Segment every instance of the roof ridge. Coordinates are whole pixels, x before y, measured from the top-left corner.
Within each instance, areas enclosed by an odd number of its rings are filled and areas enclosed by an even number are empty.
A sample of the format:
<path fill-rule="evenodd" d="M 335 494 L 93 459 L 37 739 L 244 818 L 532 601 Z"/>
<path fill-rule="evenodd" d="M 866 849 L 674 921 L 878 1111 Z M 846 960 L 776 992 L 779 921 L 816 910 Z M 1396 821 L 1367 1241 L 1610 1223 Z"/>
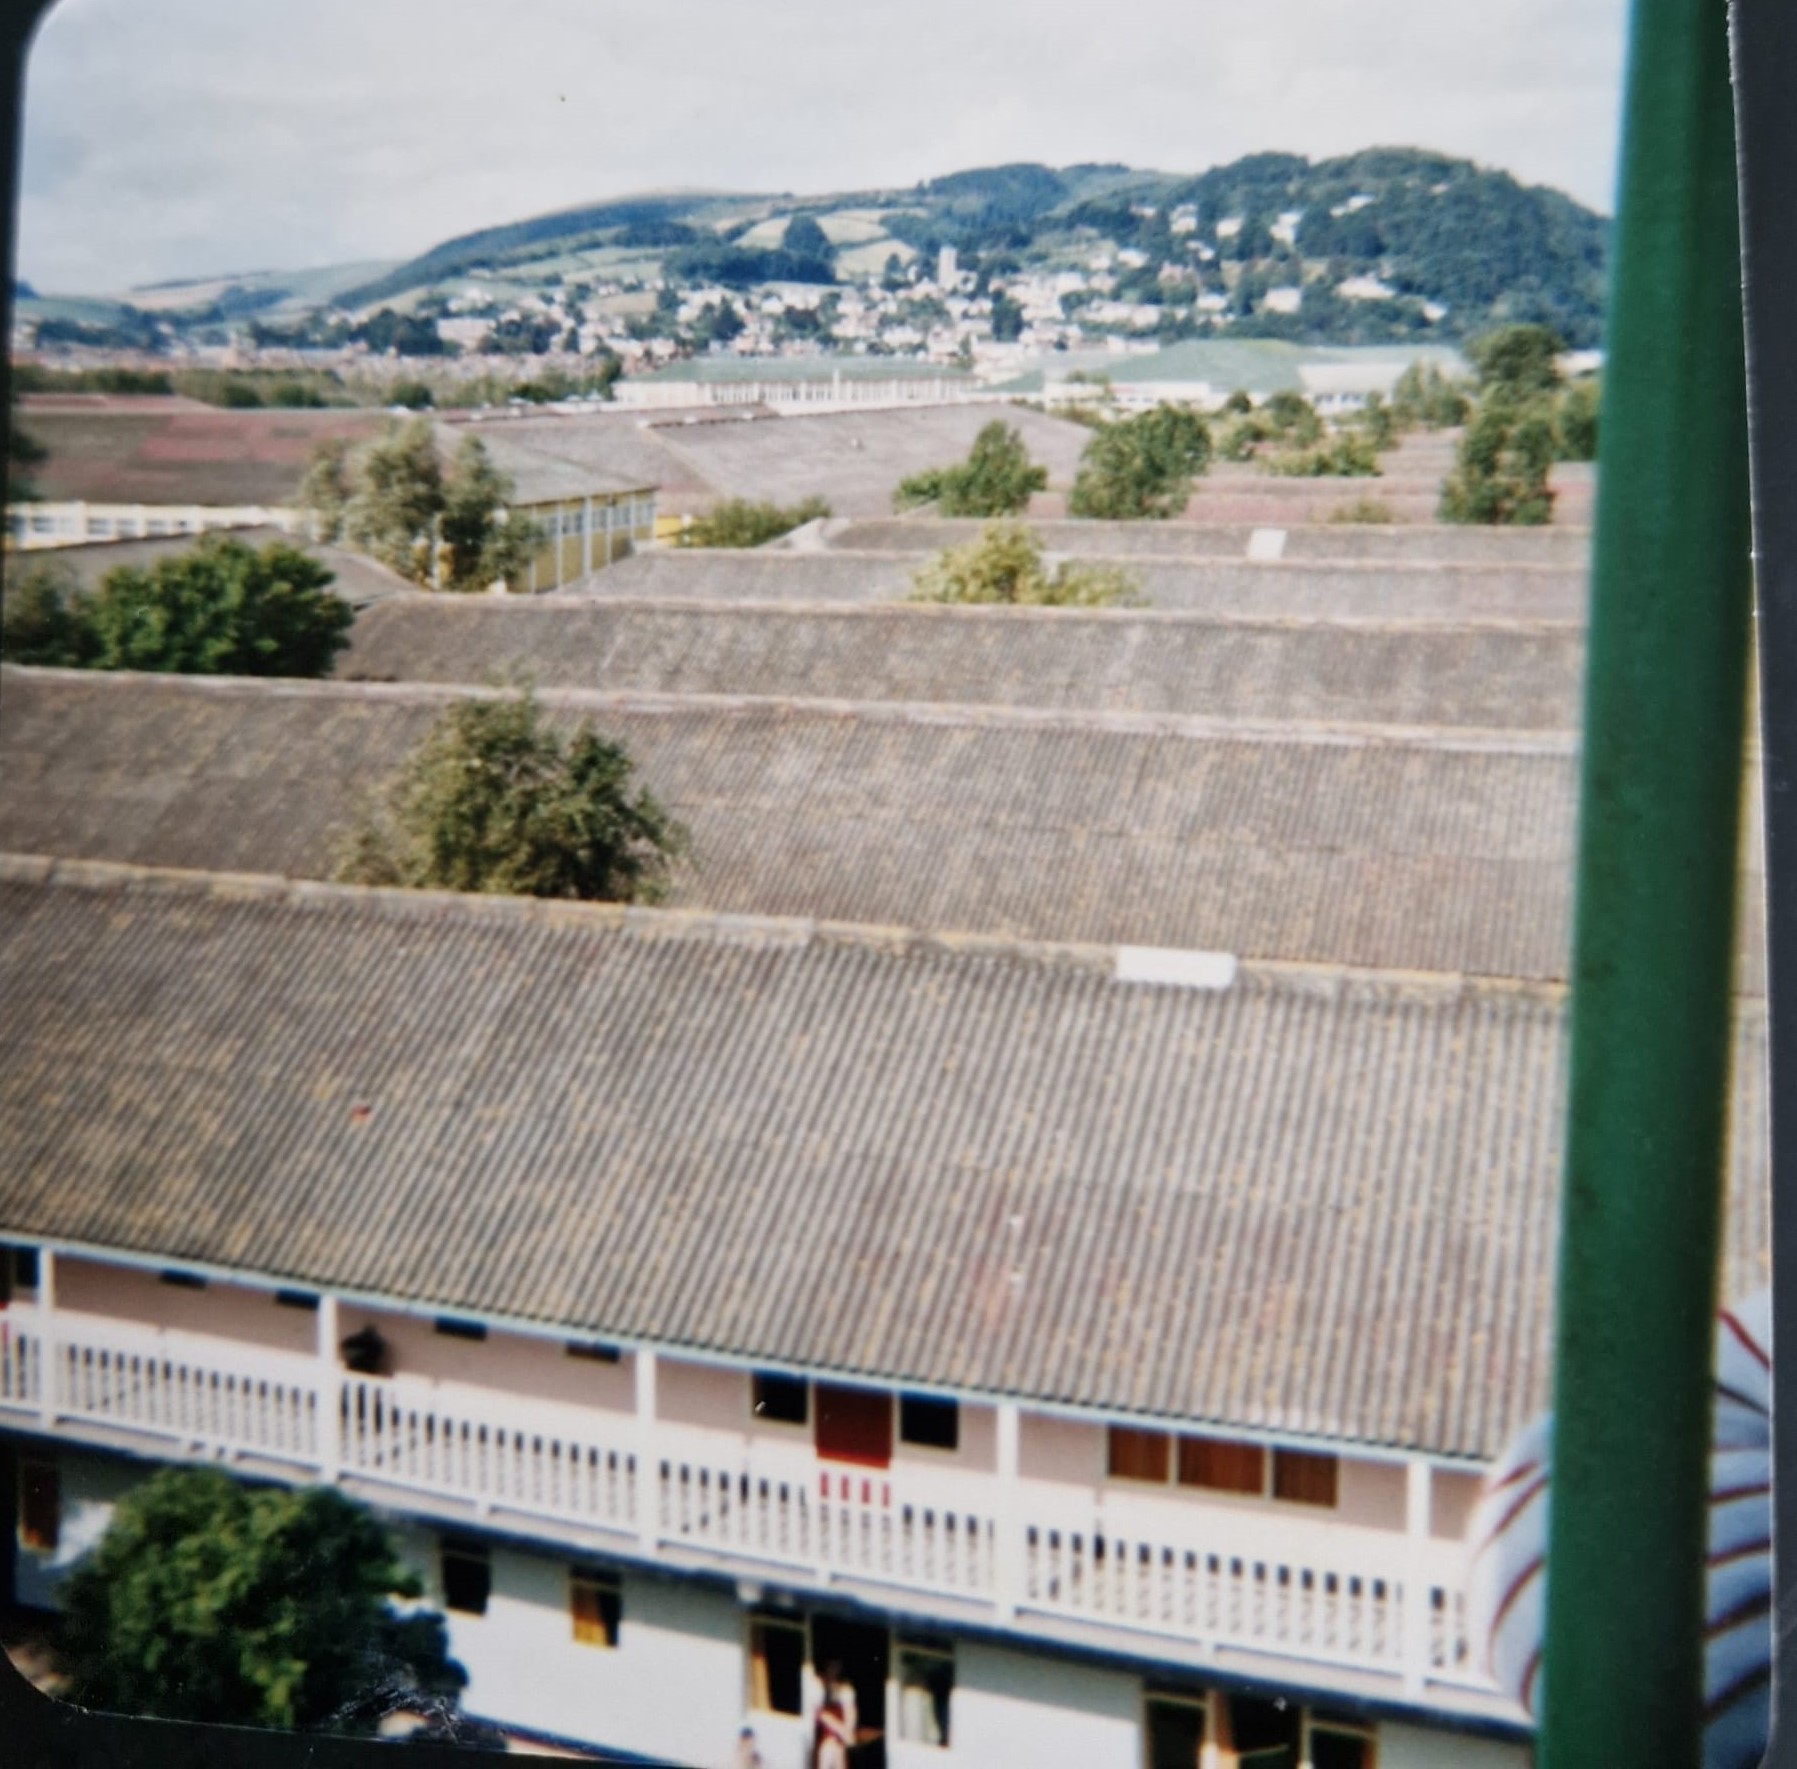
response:
<path fill-rule="evenodd" d="M 846 948 L 897 958 L 935 956 L 991 959 L 1106 978 L 1127 986 L 1170 986 L 1222 991 L 1241 983 L 1269 991 L 1335 999 L 1385 999 L 1444 1006 L 1471 999 L 1561 1005 L 1567 997 L 1564 983 L 1463 973 L 1390 969 L 1083 942 L 1032 940 L 997 934 L 678 908 L 335 883 L 268 874 L 221 872 L 0 851 L 0 884 L 280 904 L 296 908 L 363 907 L 382 919 L 439 921 L 459 917 L 471 923 L 614 931 L 648 942 L 685 940 L 769 949 Z M 1215 961 L 1223 978 L 1204 982 L 1176 982 L 1149 976 L 1139 962 L 1120 975 L 1125 959 L 1172 961 L 1157 968 L 1173 972 L 1195 957 Z M 1759 997 L 1742 997 L 1743 1008 L 1764 1007 Z"/>
<path fill-rule="evenodd" d="M 1217 717 L 1208 715 L 1023 707 L 952 702 L 870 701 L 784 695 L 714 694 L 537 686 L 534 691 L 542 705 L 599 713 L 774 712 L 797 717 L 851 719 L 873 724 L 933 725 L 967 728 L 1081 731 L 1289 747 L 1394 748 L 1440 752 L 1572 756 L 1577 750 L 1576 733 L 1566 729 L 1524 730 Z M 141 685 L 152 684 L 166 692 L 236 697 L 318 698 L 450 705 L 459 700 L 503 698 L 519 688 L 492 683 L 381 682 L 334 679 L 178 675 L 155 672 L 107 671 L 0 665 L 47 679 Z"/>
<path fill-rule="evenodd" d="M 1344 629 L 1401 633 L 1584 633 L 1585 621 L 1563 617 L 1524 615 L 1479 615 L 1475 616 L 1306 613 L 1268 614 L 1240 611 L 1145 607 L 1057 607 L 1011 604 L 956 604 L 898 598 L 887 601 L 672 595 L 559 589 L 529 596 L 494 597 L 445 594 L 408 586 L 387 601 L 482 610 L 497 605 L 561 610 L 592 607 L 679 612 L 779 615 L 796 619 L 819 615 L 868 619 L 897 615 L 922 619 L 989 619 L 1033 622 L 1082 621 L 1261 630 Z M 821 555 L 770 554 L 774 557 L 842 557 L 828 552 Z M 912 558 L 913 554 L 884 554 L 881 558 Z M 757 550 L 730 550 L 750 557 Z"/>

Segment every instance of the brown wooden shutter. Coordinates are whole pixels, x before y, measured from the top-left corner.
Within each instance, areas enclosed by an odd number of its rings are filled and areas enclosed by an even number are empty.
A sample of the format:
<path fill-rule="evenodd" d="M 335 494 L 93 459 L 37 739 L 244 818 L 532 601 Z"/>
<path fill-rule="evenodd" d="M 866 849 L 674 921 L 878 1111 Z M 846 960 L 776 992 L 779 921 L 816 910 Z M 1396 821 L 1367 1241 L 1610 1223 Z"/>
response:
<path fill-rule="evenodd" d="M 1266 1491 L 1266 1456 L 1263 1448 L 1255 1444 L 1199 1437 L 1182 1437 L 1179 1444 L 1178 1481 L 1183 1485 L 1259 1496 Z"/>
<path fill-rule="evenodd" d="M 815 1386 L 815 1446 L 819 1457 L 883 1468 L 890 1464 L 893 1444 L 893 1396 L 879 1391 L 819 1384 Z"/>

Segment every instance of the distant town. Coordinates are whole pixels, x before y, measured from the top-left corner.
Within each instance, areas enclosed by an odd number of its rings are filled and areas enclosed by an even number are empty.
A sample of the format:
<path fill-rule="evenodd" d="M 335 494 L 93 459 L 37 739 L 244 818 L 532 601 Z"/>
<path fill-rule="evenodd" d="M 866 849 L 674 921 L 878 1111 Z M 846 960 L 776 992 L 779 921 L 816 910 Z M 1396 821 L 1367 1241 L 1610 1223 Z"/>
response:
<path fill-rule="evenodd" d="M 1575 351 L 1598 343 L 1606 222 L 1566 197 L 1458 159 L 1391 148 L 1320 162 L 1268 152 L 1193 177 L 1104 166 L 1014 165 L 964 172 L 899 191 L 634 198 L 527 220 L 448 241 L 407 262 L 182 280 L 98 300 L 20 288 L 12 348 L 41 369 L 243 370 L 284 377 L 255 396 L 269 403 L 381 403 L 394 381 L 422 382 L 437 404 L 609 395 L 616 384 L 667 375 L 775 376 L 818 371 L 877 378 L 936 372 L 1018 395 L 1103 379 L 1115 365 L 1191 342 L 1255 340 L 1324 348 L 1376 345 L 1443 350 L 1503 322 L 1547 324 Z"/>

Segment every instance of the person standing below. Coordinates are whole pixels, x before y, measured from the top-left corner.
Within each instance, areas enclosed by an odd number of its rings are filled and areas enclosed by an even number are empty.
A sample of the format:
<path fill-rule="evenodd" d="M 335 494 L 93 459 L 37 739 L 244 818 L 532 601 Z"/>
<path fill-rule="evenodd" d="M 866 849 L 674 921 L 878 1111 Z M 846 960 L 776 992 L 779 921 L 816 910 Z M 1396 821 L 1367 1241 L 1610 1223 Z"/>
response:
<path fill-rule="evenodd" d="M 853 1687 L 845 1679 L 839 1661 L 831 1661 L 824 1669 L 822 1698 L 815 1721 L 813 1760 L 813 1769 L 849 1769 L 849 1753 L 854 1747 L 857 1719 L 857 1703 Z"/>
<path fill-rule="evenodd" d="M 731 1769 L 764 1769 L 764 1760 L 756 1744 L 754 1730 L 745 1725 L 739 1733 L 732 1759 Z"/>

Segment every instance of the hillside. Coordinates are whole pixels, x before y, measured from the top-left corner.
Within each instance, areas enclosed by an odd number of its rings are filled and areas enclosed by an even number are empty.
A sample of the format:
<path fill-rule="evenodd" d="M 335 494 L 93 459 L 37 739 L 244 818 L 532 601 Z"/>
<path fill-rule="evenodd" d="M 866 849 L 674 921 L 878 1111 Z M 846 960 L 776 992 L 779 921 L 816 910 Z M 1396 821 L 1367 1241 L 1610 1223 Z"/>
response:
<path fill-rule="evenodd" d="M 979 294 L 1028 274 L 1099 271 L 1094 298 L 1160 310 L 1162 337 L 1232 334 L 1337 344 L 1463 338 L 1507 319 L 1552 323 L 1575 348 L 1598 343 L 1608 222 L 1562 194 L 1465 161 L 1415 149 L 1381 148 L 1314 163 L 1294 154 L 1262 153 L 1192 176 L 1105 165 L 1010 165 L 965 171 L 903 189 L 806 196 L 669 194 L 590 205 L 459 236 L 335 298 L 343 310 L 444 298 L 472 272 L 519 292 L 547 279 L 671 280 L 686 287 L 870 280 L 953 246 Z M 788 252 L 784 232 L 801 216 L 820 226 L 831 247 L 828 257 Z"/>

